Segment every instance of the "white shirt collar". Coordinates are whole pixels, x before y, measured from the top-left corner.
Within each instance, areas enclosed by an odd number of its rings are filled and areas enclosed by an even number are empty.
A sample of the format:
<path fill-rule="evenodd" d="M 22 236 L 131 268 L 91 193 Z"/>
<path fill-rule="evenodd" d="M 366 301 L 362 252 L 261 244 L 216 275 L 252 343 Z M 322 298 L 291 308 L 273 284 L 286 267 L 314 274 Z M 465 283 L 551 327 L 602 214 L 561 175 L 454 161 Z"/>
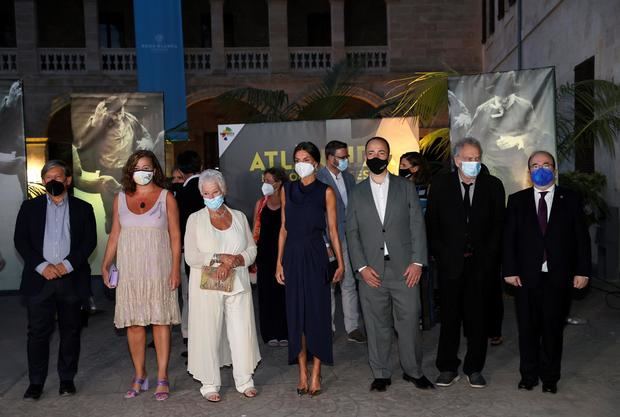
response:
<path fill-rule="evenodd" d="M 385 177 L 384 181 L 382 183 L 378 183 L 374 181 L 372 176 L 370 175 L 369 174 L 369 178 L 371 185 L 380 186 L 389 184 L 389 181 L 390 173 L 388 172 Z"/>
<path fill-rule="evenodd" d="M 534 186 L 534 191 L 539 194 L 543 192 L 548 192 L 548 195 L 553 195 L 556 185 L 554 184 L 548 188 L 544 190 L 539 189 Z"/>
<path fill-rule="evenodd" d="M 184 183 L 183 182 L 183 187 L 185 187 L 188 183 L 191 180 L 200 176 L 200 174 L 195 174 L 186 179 Z"/>

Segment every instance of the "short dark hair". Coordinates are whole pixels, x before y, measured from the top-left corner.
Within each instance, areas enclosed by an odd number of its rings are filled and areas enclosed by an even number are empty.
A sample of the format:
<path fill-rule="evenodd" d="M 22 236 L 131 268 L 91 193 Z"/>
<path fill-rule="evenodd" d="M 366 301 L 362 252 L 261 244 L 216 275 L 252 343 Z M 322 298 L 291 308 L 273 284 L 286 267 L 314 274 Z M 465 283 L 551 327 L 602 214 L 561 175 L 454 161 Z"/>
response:
<path fill-rule="evenodd" d="M 471 137 L 465 137 L 456 141 L 453 147 L 453 157 L 458 156 L 465 145 L 475 146 L 479 151 L 481 157 L 483 153 L 482 147 L 478 139 Z"/>
<path fill-rule="evenodd" d="M 349 146 L 345 143 L 341 141 L 335 140 L 331 140 L 333 141 L 328 142 L 325 147 L 325 157 L 331 156 L 335 155 L 335 152 L 340 149 L 347 149 L 348 147 Z"/>
<path fill-rule="evenodd" d="M 275 180 L 282 183 L 286 182 L 288 179 L 288 177 L 285 170 L 281 167 L 270 167 L 263 172 L 263 175 L 268 174 L 272 175 Z"/>
<path fill-rule="evenodd" d="M 551 160 L 554 168 L 556 168 L 556 163 L 555 158 L 550 152 L 543 150 L 537 150 L 532 153 L 529 157 L 527 163 L 528 169 L 530 168 L 530 164 L 532 159 L 536 156 L 541 154 L 544 155 L 548 156 Z"/>
<path fill-rule="evenodd" d="M 400 159 L 405 159 L 413 166 L 418 166 L 419 168 L 415 175 L 414 180 L 417 185 L 426 185 L 430 183 L 431 175 L 429 164 L 424 156 L 418 152 L 408 152 L 403 154 Z"/>
<path fill-rule="evenodd" d="M 317 163 L 321 163 L 321 158 L 319 149 L 314 143 L 307 141 L 303 142 L 299 142 L 294 149 L 293 156 L 294 159 L 297 152 L 302 151 L 302 150 L 307 152 Z"/>
<path fill-rule="evenodd" d="M 71 177 L 72 175 L 72 170 L 70 166 L 65 162 L 61 160 L 53 159 L 45 163 L 41 170 L 41 178 L 43 178 L 48 171 L 53 168 L 58 167 L 62 168 L 66 177 Z"/>
<path fill-rule="evenodd" d="M 176 166 L 182 173 L 187 174 L 195 174 L 200 172 L 201 168 L 201 161 L 200 157 L 196 151 L 190 150 L 186 150 L 177 155 L 176 162 L 177 162 Z"/>
<path fill-rule="evenodd" d="M 385 138 L 378 136 L 374 136 L 367 141 L 365 145 L 365 152 L 370 142 L 375 141 L 379 141 L 383 142 L 386 145 L 387 149 L 389 155 L 390 153 L 390 146 L 389 142 Z"/>
<path fill-rule="evenodd" d="M 138 162 L 141 158 L 146 157 L 150 159 L 153 165 L 154 170 L 153 177 L 153 183 L 161 188 L 165 188 L 166 183 L 166 179 L 160 164 L 157 158 L 153 152 L 149 150 L 137 150 L 129 157 L 122 171 L 122 175 L 121 184 L 124 192 L 128 194 L 133 194 L 136 190 L 136 184 L 133 178 L 133 172 Z"/>

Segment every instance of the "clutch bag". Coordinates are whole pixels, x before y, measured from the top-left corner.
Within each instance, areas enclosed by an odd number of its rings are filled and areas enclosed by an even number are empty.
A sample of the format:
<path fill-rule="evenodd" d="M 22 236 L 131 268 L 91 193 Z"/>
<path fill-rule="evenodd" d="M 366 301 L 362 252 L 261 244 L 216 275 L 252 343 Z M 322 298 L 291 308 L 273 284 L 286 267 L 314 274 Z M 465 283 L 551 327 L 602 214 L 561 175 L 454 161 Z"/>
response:
<path fill-rule="evenodd" d="M 117 267 L 113 264 L 110 266 L 109 273 L 109 284 L 110 288 L 116 288 L 118 284 L 119 275 Z"/>
<path fill-rule="evenodd" d="M 209 265 L 202 266 L 200 288 L 206 290 L 214 290 L 228 293 L 232 291 L 234 282 L 235 272 L 233 267 L 226 278 L 222 280 L 217 278 L 217 270 L 219 265 L 211 261 Z"/>

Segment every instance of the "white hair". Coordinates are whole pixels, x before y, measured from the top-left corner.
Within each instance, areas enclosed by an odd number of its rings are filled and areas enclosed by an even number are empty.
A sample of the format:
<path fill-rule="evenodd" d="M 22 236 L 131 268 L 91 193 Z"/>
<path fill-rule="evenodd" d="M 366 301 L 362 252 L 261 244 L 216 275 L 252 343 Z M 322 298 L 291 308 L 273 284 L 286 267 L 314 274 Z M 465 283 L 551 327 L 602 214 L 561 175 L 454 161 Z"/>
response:
<path fill-rule="evenodd" d="M 221 172 L 217 170 L 211 169 L 207 169 L 200 174 L 198 187 L 201 195 L 203 191 L 203 185 L 206 183 L 216 183 L 224 197 L 227 193 L 227 189 L 226 182 Z"/>

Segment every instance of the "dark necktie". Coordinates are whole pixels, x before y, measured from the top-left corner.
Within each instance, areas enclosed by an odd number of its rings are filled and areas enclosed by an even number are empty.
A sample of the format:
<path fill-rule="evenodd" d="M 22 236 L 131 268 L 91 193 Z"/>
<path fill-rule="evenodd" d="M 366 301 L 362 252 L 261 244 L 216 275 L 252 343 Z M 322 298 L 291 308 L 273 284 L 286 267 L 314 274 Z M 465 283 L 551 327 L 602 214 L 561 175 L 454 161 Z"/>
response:
<path fill-rule="evenodd" d="M 546 191 L 544 192 L 540 192 L 540 196 L 538 208 L 538 220 L 541 231 L 544 236 L 546 232 L 548 220 L 547 221 L 548 214 L 548 210 L 546 201 L 545 197 L 548 192 Z"/>
<path fill-rule="evenodd" d="M 464 188 L 464 193 L 463 202 L 465 217 L 466 221 L 469 222 L 470 215 L 471 209 L 470 188 L 472 184 L 470 183 L 466 183 L 462 182 L 462 184 Z"/>

